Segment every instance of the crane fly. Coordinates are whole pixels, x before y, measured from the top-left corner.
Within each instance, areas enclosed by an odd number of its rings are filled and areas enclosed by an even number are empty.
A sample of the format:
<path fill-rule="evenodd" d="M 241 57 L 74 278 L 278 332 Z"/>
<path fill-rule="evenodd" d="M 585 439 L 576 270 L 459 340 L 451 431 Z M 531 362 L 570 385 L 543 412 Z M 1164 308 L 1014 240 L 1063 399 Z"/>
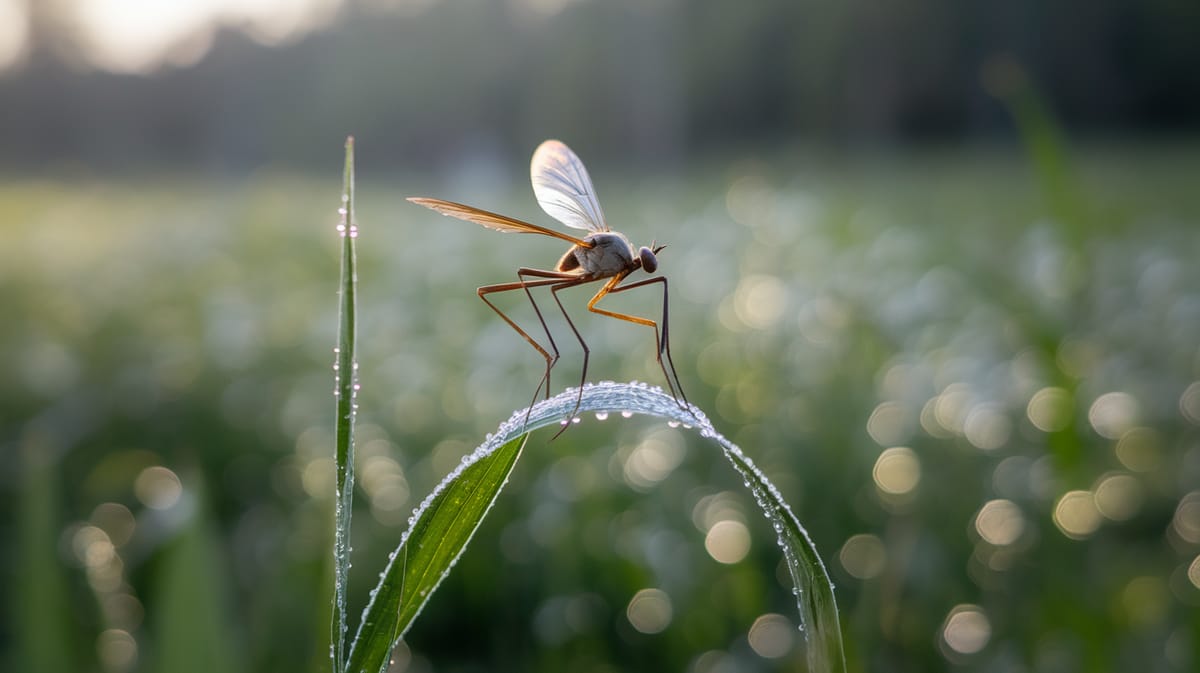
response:
<path fill-rule="evenodd" d="M 626 279 L 639 270 L 652 274 L 658 269 L 657 255 L 666 247 L 655 243 L 635 249 L 625 235 L 610 229 L 605 219 L 587 170 L 572 150 L 558 140 L 546 140 L 536 150 L 531 161 L 531 180 L 535 198 L 546 213 L 568 227 L 589 232 L 583 238 L 463 204 L 432 198 L 414 197 L 407 200 L 447 216 L 466 220 L 503 233 L 531 233 L 556 238 L 571 244 L 552 271 L 524 266 L 517 270 L 518 281 L 482 286 L 477 289 L 478 296 L 546 360 L 545 371 L 533 395 L 534 401 L 544 386 L 547 400 L 550 395 L 550 374 L 561 355 L 530 289 L 549 286 L 551 295 L 584 352 L 579 394 L 569 418 L 574 418 L 581 404 L 583 384 L 586 380 L 590 349 L 557 295 L 560 290 L 601 281 L 605 282 L 586 304 L 590 312 L 653 328 L 655 333 L 657 362 L 663 373 L 672 396 L 686 409 L 686 400 L 670 354 L 667 279 L 660 275 L 625 283 Z M 648 318 L 611 311 L 596 306 L 605 296 L 656 284 L 662 285 L 662 317 L 660 323 Z M 522 290 L 532 304 L 549 346 L 549 351 L 490 300 L 490 294 Z M 569 424 L 569 419 L 555 436 L 562 433 Z"/>

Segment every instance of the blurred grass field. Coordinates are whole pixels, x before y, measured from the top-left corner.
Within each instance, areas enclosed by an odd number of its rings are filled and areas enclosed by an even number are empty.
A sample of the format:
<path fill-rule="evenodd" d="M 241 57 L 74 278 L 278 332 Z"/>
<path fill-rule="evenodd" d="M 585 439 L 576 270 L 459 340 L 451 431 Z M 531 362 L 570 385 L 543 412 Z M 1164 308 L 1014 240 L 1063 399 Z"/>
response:
<path fill-rule="evenodd" d="M 1189 671 L 1200 665 L 1200 150 L 1194 141 L 1083 146 L 1071 156 L 1065 183 L 1046 182 L 1021 154 L 996 147 L 858 155 L 792 150 L 765 157 L 722 157 L 669 174 L 592 170 L 609 222 L 638 244 L 665 243 L 660 269 L 670 278 L 674 358 L 689 396 L 780 485 L 835 576 L 852 670 Z M 251 175 L 240 181 L 167 176 L 51 179 L 9 175 L 0 185 L 0 359 L 0 444 L 12 467 L 3 471 L 6 592 L 2 662 L 12 671 L 326 670 L 332 479 L 332 351 L 336 321 L 338 158 L 327 176 Z M 804 668 L 799 632 L 767 628 L 795 615 L 772 535 L 716 452 L 685 433 L 644 422 L 587 419 L 552 443 L 535 435 L 507 493 L 398 652 L 394 671 L 798 671 Z M 355 617 L 415 503 L 495 426 L 530 400 L 542 360 L 475 297 L 475 286 L 514 279 L 517 265 L 552 266 L 563 248 L 554 241 L 497 234 L 405 204 L 407 195 L 443 196 L 545 224 L 520 170 L 487 180 L 360 176 L 360 476 L 350 614 Z M 589 378 L 660 382 L 647 329 L 586 315 L 586 291 L 563 294 L 594 351 Z M 640 633 L 625 616 L 631 597 L 646 587 L 666 591 L 673 614 L 662 633 Z M 552 323 L 564 355 L 554 373 L 555 391 L 577 382 L 580 354 L 562 323 Z M 718 523 L 752 542 L 731 564 L 719 563 Z M 653 294 L 611 298 L 613 306 L 653 316 L 658 302 Z M 532 310 L 514 298 L 514 316 L 533 321 Z"/>

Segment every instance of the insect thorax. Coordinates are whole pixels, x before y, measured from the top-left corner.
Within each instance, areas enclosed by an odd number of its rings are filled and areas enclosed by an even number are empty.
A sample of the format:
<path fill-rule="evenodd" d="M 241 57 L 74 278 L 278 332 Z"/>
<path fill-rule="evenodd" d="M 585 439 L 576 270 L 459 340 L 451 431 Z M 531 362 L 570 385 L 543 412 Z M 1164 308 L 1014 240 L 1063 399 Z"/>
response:
<path fill-rule="evenodd" d="M 594 247 L 588 248 L 577 246 L 570 249 L 558 263 L 558 271 L 571 271 L 578 269 L 585 275 L 596 277 L 609 277 L 634 267 L 634 251 L 626 236 L 616 232 L 599 232 L 590 234 L 584 240 L 594 243 Z"/>

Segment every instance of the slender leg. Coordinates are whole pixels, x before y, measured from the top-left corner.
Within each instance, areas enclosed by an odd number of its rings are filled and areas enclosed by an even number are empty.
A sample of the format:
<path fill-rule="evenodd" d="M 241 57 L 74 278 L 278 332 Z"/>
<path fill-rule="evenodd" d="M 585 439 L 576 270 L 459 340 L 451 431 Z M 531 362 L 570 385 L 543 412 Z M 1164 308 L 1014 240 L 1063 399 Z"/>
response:
<path fill-rule="evenodd" d="M 575 405 L 568 417 L 567 425 L 563 426 L 551 439 L 557 438 L 569 425 L 581 405 L 583 387 L 585 383 L 590 354 L 590 349 L 568 314 L 557 294 L 558 290 L 579 285 L 586 281 L 568 281 L 550 286 L 551 293 L 568 325 L 576 337 L 583 350 L 583 363 L 578 393 Z"/>
<path fill-rule="evenodd" d="M 657 276 L 621 286 L 618 284 L 625 278 L 626 273 L 615 277 L 603 286 L 589 302 L 587 306 L 589 311 L 637 324 L 649 326 L 655 330 L 656 346 L 656 359 L 662 370 L 672 395 L 682 408 L 688 409 L 688 402 L 677 373 L 671 354 L 669 337 L 668 282 L 665 276 Z M 653 283 L 661 283 L 663 287 L 663 305 L 661 339 L 658 324 L 654 321 L 646 318 L 624 314 L 597 308 L 596 304 L 605 296 L 649 285 Z M 662 360 L 665 351 L 666 361 Z"/>
<path fill-rule="evenodd" d="M 559 357 L 559 352 L 536 302 L 530 292 L 530 288 L 552 285 L 568 285 L 578 284 L 576 275 L 528 268 L 520 268 L 517 273 L 521 281 L 484 286 L 477 289 L 478 296 L 546 360 L 546 369 L 535 391 L 530 408 L 544 385 L 546 390 L 546 398 L 550 393 L 550 372 Z M 551 347 L 553 355 L 540 345 L 521 327 L 487 298 L 488 294 L 511 291 L 522 288 L 531 303 Z M 527 280 L 526 276 L 538 278 L 540 280 Z"/>

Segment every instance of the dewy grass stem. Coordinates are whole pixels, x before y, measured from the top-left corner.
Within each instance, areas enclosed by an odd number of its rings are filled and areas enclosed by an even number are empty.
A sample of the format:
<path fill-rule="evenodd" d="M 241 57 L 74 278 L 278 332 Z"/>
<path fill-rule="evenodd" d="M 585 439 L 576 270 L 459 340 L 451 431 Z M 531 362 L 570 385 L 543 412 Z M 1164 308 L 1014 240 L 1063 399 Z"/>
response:
<path fill-rule="evenodd" d="M 348 137 L 345 146 L 344 185 L 337 229 L 341 237 L 341 264 L 338 337 L 334 367 L 335 373 L 336 423 L 335 456 L 336 472 L 334 558 L 334 592 L 330 651 L 334 673 L 344 673 L 346 662 L 346 635 L 347 631 L 346 598 L 348 580 L 354 475 L 353 470 L 354 450 L 353 435 L 357 401 L 358 379 L 356 352 L 356 253 L 357 225 L 354 212 L 354 140 Z"/>

